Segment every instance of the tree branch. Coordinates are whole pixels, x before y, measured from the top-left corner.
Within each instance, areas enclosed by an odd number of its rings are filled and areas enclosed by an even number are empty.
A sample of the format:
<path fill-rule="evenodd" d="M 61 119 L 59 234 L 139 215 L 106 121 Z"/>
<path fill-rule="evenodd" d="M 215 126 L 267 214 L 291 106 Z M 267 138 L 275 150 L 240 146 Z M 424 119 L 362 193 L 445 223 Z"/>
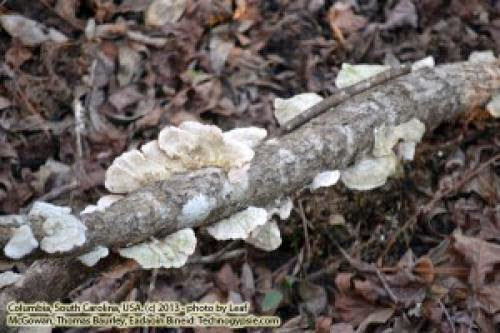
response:
<path fill-rule="evenodd" d="M 274 200 L 287 195 L 309 184 L 316 174 L 326 169 L 342 169 L 347 167 L 365 152 L 371 149 L 373 142 L 373 128 L 382 124 L 399 124 L 415 117 L 424 122 L 428 131 L 476 106 L 485 104 L 495 90 L 500 89 L 500 61 L 489 63 L 474 64 L 465 62 L 439 66 L 433 69 L 422 69 L 375 87 L 356 96 L 331 110 L 320 115 L 292 132 L 264 143 L 258 147 L 248 173 L 248 182 L 246 186 L 232 186 L 223 170 L 212 168 L 175 176 L 166 181 L 158 182 L 130 194 L 101 213 L 84 214 L 81 218 L 87 228 L 85 244 L 71 252 L 62 255 L 76 255 L 90 250 L 97 245 L 111 247 L 124 247 L 129 244 L 143 241 L 154 235 L 165 235 L 187 227 L 195 227 L 217 221 L 249 206 L 263 207 Z M 204 198 L 208 212 L 199 216 L 188 216 L 186 211 L 193 198 Z M 34 220 L 32 227 L 36 238 L 40 240 L 44 237 L 42 228 Z M 0 244 L 4 245 L 8 239 L 5 232 L 0 232 Z M 38 249 L 38 255 L 49 256 Z"/>

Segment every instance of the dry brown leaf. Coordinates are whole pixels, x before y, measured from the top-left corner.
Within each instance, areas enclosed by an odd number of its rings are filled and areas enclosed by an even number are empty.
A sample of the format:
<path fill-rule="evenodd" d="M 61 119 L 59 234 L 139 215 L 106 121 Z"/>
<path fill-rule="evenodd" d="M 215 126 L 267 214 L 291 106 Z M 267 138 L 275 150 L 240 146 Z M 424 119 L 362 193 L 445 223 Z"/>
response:
<path fill-rule="evenodd" d="M 327 305 L 328 301 L 326 290 L 322 286 L 316 285 L 307 281 L 303 281 L 299 283 L 298 292 L 300 297 L 303 301 L 305 308 L 311 313 L 316 316 L 320 314 L 324 310 Z"/>
<path fill-rule="evenodd" d="M 400 0 L 393 9 L 389 12 L 386 23 L 381 26 L 385 29 L 391 29 L 400 27 L 405 26 L 409 26 L 413 28 L 418 28 L 418 17 L 416 7 L 412 1 L 413 0 Z"/>
<path fill-rule="evenodd" d="M 332 319 L 331 317 L 327 317 L 321 316 L 316 319 L 315 328 L 315 332 L 318 333 L 331 333 Z"/>
<path fill-rule="evenodd" d="M 477 293 L 478 299 L 481 305 L 481 309 L 487 313 L 491 315 L 495 314 L 500 312 L 500 285 L 496 284 L 497 283 L 493 283 L 488 285 L 483 286 Z"/>
<path fill-rule="evenodd" d="M 354 329 L 352 325 L 351 324 L 343 323 L 337 323 L 333 325 L 332 325 L 330 329 L 330 333 L 354 333 Z"/>
<path fill-rule="evenodd" d="M 389 308 L 381 308 L 372 313 L 368 315 L 358 327 L 356 331 L 356 333 L 360 333 L 365 332 L 365 331 L 370 324 L 381 324 L 386 322 L 391 318 L 394 313 L 395 309 Z"/>
<path fill-rule="evenodd" d="M 84 22 L 76 17 L 76 13 L 79 9 L 79 5 L 80 1 L 78 0 L 58 0 L 54 10 L 63 18 L 72 25 L 79 28 L 79 29 L 83 29 L 85 25 Z"/>
<path fill-rule="evenodd" d="M 352 296 L 345 294 L 340 293 L 335 295 L 335 301 L 334 306 L 336 311 L 342 320 L 349 323 L 354 326 L 358 326 L 360 324 L 372 313 L 378 310 L 380 307 L 371 303 L 360 297 L 356 296 Z"/>
<path fill-rule="evenodd" d="M 433 264 L 430 258 L 426 256 L 423 256 L 417 261 L 413 269 L 414 274 L 415 274 L 420 277 L 423 282 L 427 284 L 431 284 L 434 280 L 436 272 Z"/>
<path fill-rule="evenodd" d="M 459 232 L 454 232 L 453 236 L 454 242 L 453 247 L 464 256 L 465 259 L 471 266 L 469 277 L 469 281 L 472 285 L 474 289 L 479 290 L 483 287 L 485 281 L 486 275 L 492 271 L 494 267 L 494 265 L 500 262 L 500 245 L 494 244 L 477 238 L 465 236 Z"/>
<path fill-rule="evenodd" d="M 357 31 L 365 27 L 367 23 L 367 19 L 362 16 L 354 14 L 350 6 L 352 5 L 338 2 L 331 6 L 328 12 L 328 22 L 332 30 L 340 29 L 344 33 L 349 34 L 353 32 Z"/>
<path fill-rule="evenodd" d="M 238 277 L 234 272 L 230 264 L 226 264 L 216 273 L 216 282 L 218 287 L 223 291 L 238 291 L 239 287 L 240 281 Z"/>

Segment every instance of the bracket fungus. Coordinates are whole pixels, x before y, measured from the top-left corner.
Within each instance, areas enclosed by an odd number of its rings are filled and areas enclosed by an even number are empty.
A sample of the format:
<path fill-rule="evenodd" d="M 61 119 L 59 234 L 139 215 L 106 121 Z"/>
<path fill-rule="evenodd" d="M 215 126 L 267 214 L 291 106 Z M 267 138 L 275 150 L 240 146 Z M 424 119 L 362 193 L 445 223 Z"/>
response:
<path fill-rule="evenodd" d="M 115 202 L 123 198 L 123 196 L 119 195 L 106 195 L 102 197 L 97 201 L 96 205 L 89 205 L 79 213 L 82 214 L 88 214 L 94 212 L 104 212 L 106 208 L 110 206 Z"/>
<path fill-rule="evenodd" d="M 84 264 L 89 267 L 91 267 L 95 265 L 101 259 L 109 255 L 109 249 L 103 246 L 96 246 L 92 251 L 78 257 L 79 260 Z"/>
<path fill-rule="evenodd" d="M 0 289 L 7 286 L 11 285 L 17 282 L 23 278 L 23 275 L 12 271 L 8 271 L 0 273 Z"/>
<path fill-rule="evenodd" d="M 336 184 L 340 178 L 340 171 L 338 170 L 328 170 L 330 171 L 325 171 L 320 173 L 316 175 L 309 187 L 311 190 L 315 190 L 322 187 L 328 187 L 332 186 Z"/>
<path fill-rule="evenodd" d="M 153 239 L 149 242 L 145 242 L 125 248 L 119 249 L 119 253 L 123 257 L 134 259 L 144 268 L 148 269 L 155 268 L 177 268 L 182 266 L 186 263 L 189 256 L 194 253 L 196 245 L 196 239 L 193 229 L 186 228 L 167 236 L 162 240 Z"/>
<path fill-rule="evenodd" d="M 276 249 L 280 246 L 282 241 L 279 228 L 276 221 L 269 221 L 261 226 L 257 226 L 250 234 L 245 240 L 247 242 L 260 249 L 267 251 L 272 251 Z"/>
<path fill-rule="evenodd" d="M 288 99 L 276 98 L 274 101 L 274 114 L 280 126 L 282 126 L 306 110 L 323 100 L 324 98 L 315 93 L 303 93 L 295 95 Z"/>
<path fill-rule="evenodd" d="M 345 186 L 351 189 L 363 191 L 364 190 L 370 190 L 382 186 L 386 183 L 388 177 L 396 172 L 397 161 L 394 156 L 387 156 L 389 157 L 371 158 L 365 158 L 356 163 L 354 166 L 342 171 L 341 175 L 341 179 Z"/>
<path fill-rule="evenodd" d="M 71 208 L 67 207 L 62 207 L 43 202 L 35 202 L 29 213 L 30 218 L 41 219 L 43 220 L 42 228 L 46 236 L 41 240 L 40 245 L 41 249 L 48 253 L 64 252 L 72 250 L 75 247 L 83 245 L 86 239 L 85 235 L 86 227 L 82 224 L 80 220 L 71 214 Z"/>
<path fill-rule="evenodd" d="M 274 214 L 278 214 L 283 221 L 289 217 L 294 204 L 289 197 L 284 200 L 279 200 L 276 207 L 268 208 L 249 207 L 246 209 L 234 214 L 228 218 L 220 221 L 211 226 L 207 227 L 207 232 L 213 237 L 218 240 L 238 239 L 242 239 L 246 242 L 260 249 L 267 251 L 273 251 L 281 245 L 281 237 L 279 228 L 276 222 L 271 219 Z"/>
<path fill-rule="evenodd" d="M 422 122 L 415 118 L 412 119 L 397 126 L 390 126 L 382 125 L 374 130 L 374 139 L 375 139 L 373 151 L 373 155 L 376 157 L 381 157 L 388 156 L 394 153 L 393 149 L 400 141 L 407 142 L 416 143 L 420 142 L 425 132 L 425 126 Z"/>
<path fill-rule="evenodd" d="M 370 190 L 384 185 L 389 177 L 395 173 L 399 162 L 399 157 L 394 153 L 394 148 L 400 143 L 398 147 L 402 159 L 407 160 L 413 160 L 416 144 L 420 142 L 425 132 L 425 126 L 419 119 L 414 118 L 409 121 L 396 126 L 390 126 L 382 125 L 374 130 L 374 145 L 372 153 L 373 157 L 366 157 L 355 163 L 355 165 L 341 172 L 341 179 L 345 186 L 351 189 L 360 190 Z"/>
<path fill-rule="evenodd" d="M 38 247 L 38 242 L 33 235 L 31 228 L 27 225 L 22 225 L 14 230 L 12 236 L 4 248 L 4 254 L 8 257 L 14 259 L 19 259 L 30 253 Z"/>
<path fill-rule="evenodd" d="M 360 82 L 386 70 L 390 69 L 390 66 L 386 65 L 368 64 L 362 64 L 352 65 L 348 63 L 342 63 L 341 69 L 338 74 L 336 78 L 335 83 L 336 87 L 340 89 L 348 87 Z"/>
<path fill-rule="evenodd" d="M 160 131 L 157 141 L 152 141 L 142 146 L 140 151 L 136 149 L 127 152 L 117 157 L 106 172 L 105 185 L 110 192 L 117 193 L 128 193 L 154 181 L 167 180 L 174 174 L 211 167 L 218 167 L 228 172 L 235 168 L 241 168 L 252 160 L 254 153 L 252 148 L 256 146 L 267 136 L 267 132 L 263 129 L 251 127 L 247 128 L 242 128 L 224 132 L 216 126 L 203 124 L 192 121 L 185 121 L 179 127 L 169 126 Z"/>
<path fill-rule="evenodd" d="M 492 50 L 486 50 L 484 51 L 474 51 L 469 55 L 468 60 L 469 62 L 474 63 L 492 62 L 497 60 Z"/>
<path fill-rule="evenodd" d="M 248 208 L 239 212 L 208 227 L 207 228 L 207 232 L 213 237 L 218 240 L 239 239 L 245 239 L 249 237 L 251 232 L 255 230 L 259 226 L 264 225 L 268 219 L 268 214 L 265 208 L 249 207 Z"/>
<path fill-rule="evenodd" d="M 422 59 L 416 61 L 412 64 L 411 69 L 413 71 L 415 71 L 424 68 L 434 68 L 435 66 L 435 60 L 433 56 L 429 56 Z"/>
<path fill-rule="evenodd" d="M 496 94 L 498 95 L 493 96 L 490 102 L 487 104 L 486 109 L 490 114 L 492 117 L 496 118 L 500 118 L 500 94 Z"/>

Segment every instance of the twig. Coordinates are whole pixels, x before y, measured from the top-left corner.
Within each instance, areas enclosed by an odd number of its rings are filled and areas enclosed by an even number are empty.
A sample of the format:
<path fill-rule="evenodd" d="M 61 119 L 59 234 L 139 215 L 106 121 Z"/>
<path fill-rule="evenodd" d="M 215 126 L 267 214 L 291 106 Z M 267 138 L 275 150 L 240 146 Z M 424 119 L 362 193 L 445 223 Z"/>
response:
<path fill-rule="evenodd" d="M 71 182 L 71 183 L 60 186 L 53 189 L 49 192 L 43 195 L 36 200 L 40 201 L 50 201 L 56 198 L 65 193 L 75 189 L 78 188 L 78 182 L 76 181 Z"/>
<path fill-rule="evenodd" d="M 383 83 L 409 73 L 410 73 L 412 67 L 408 65 L 403 65 L 399 67 L 395 67 L 375 75 L 354 85 L 342 89 L 306 110 L 284 124 L 283 128 L 285 132 L 289 132 L 300 126 L 310 120 L 325 112 L 333 107 L 338 105 L 350 98 L 365 91 Z"/>
<path fill-rule="evenodd" d="M 298 200 L 299 208 L 299 214 L 301 218 L 303 227 L 304 236 L 304 240 L 306 252 L 306 260 L 304 264 L 304 271 L 306 271 L 309 265 L 311 258 L 312 253 L 310 243 L 308 231 L 308 221 L 305 215 L 303 208 L 302 201 Z"/>
<path fill-rule="evenodd" d="M 444 313 L 446 318 L 447 318 L 448 322 L 449 322 L 452 333 L 454 333 L 456 332 L 454 323 L 453 322 L 449 313 L 445 307 L 441 300 L 438 300 L 438 302 Z"/>
<path fill-rule="evenodd" d="M 201 257 L 194 257 L 189 259 L 188 264 L 201 264 L 212 263 L 221 261 L 240 256 L 246 254 L 246 249 L 238 249 L 231 251 L 240 241 L 232 241 L 221 250 L 213 254 Z"/>
<path fill-rule="evenodd" d="M 314 272 L 310 274 L 305 279 L 309 281 L 313 281 L 317 280 L 326 275 L 328 275 L 334 272 L 339 268 L 340 262 L 339 260 L 336 260 L 325 267 Z"/>
<path fill-rule="evenodd" d="M 399 301 L 396 296 L 391 289 L 388 284 L 385 278 L 382 274 L 378 268 L 375 268 L 375 271 L 384 288 L 393 302 L 393 303 L 397 305 L 399 302 Z"/>

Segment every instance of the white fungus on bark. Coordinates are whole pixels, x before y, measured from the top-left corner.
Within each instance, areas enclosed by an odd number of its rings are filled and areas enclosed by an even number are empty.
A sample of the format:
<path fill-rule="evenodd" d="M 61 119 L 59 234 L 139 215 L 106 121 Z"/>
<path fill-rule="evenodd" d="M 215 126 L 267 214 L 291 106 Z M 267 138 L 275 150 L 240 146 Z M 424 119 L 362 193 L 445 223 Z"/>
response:
<path fill-rule="evenodd" d="M 370 190 L 384 185 L 389 177 L 395 173 L 399 160 L 394 151 L 395 146 L 399 144 L 398 149 L 401 158 L 405 160 L 413 160 L 416 144 L 420 142 L 425 132 L 425 126 L 419 119 L 414 118 L 409 121 L 396 126 L 390 126 L 382 125 L 374 130 L 374 147 L 372 153 L 373 157 L 366 157 L 356 162 L 355 165 L 341 172 L 341 179 L 345 186 L 351 189 L 360 190 Z"/>
<path fill-rule="evenodd" d="M 196 238 L 193 229 L 186 228 L 167 236 L 162 240 L 152 239 L 151 241 L 142 243 L 125 248 L 119 249 L 119 254 L 123 257 L 133 259 L 139 263 L 142 267 L 147 269 L 158 268 L 177 268 L 182 266 L 186 263 L 189 256 L 194 253 L 196 245 Z"/>
<path fill-rule="evenodd" d="M 274 115 L 280 126 L 282 126 L 295 117 L 316 104 L 324 98 L 315 93 L 301 93 L 287 99 L 277 98 L 274 101 Z"/>
<path fill-rule="evenodd" d="M 322 187 L 329 187 L 334 185 L 339 181 L 340 177 L 340 171 L 338 170 L 331 170 L 327 171 L 324 171 L 316 175 L 313 180 L 309 187 L 311 190 L 315 190 Z"/>
<path fill-rule="evenodd" d="M 268 221 L 263 225 L 256 228 L 251 232 L 249 237 L 244 240 L 248 243 L 251 244 L 257 248 L 267 251 L 272 251 L 276 249 L 281 245 L 282 241 L 279 228 L 276 221 Z"/>
<path fill-rule="evenodd" d="M 22 279 L 23 275 L 12 271 L 8 271 L 0 273 L 0 289 L 13 284 Z"/>
<path fill-rule="evenodd" d="M 486 109 L 490 114 L 492 117 L 496 118 L 500 118 L 500 94 L 496 94 L 498 95 L 493 96 L 489 103 L 487 104 Z"/>
<path fill-rule="evenodd" d="M 335 81 L 336 87 L 340 89 L 348 87 L 367 79 L 377 74 L 385 71 L 391 68 L 387 65 L 366 64 L 362 64 L 352 65 L 347 63 L 343 63 Z"/>
<path fill-rule="evenodd" d="M 249 237 L 251 232 L 255 230 L 259 226 L 264 225 L 268 219 L 267 209 L 255 207 L 248 207 L 246 209 L 236 213 L 226 219 L 224 219 L 208 227 L 207 228 L 207 232 L 213 237 L 218 240 L 239 239 L 245 239 Z"/>
<path fill-rule="evenodd" d="M 89 267 L 91 267 L 95 265 L 101 259 L 109 255 L 109 249 L 103 246 L 96 246 L 92 251 L 82 255 L 78 257 L 78 261 L 79 260 L 85 265 Z"/>
<path fill-rule="evenodd" d="M 390 155 L 394 153 L 393 148 L 397 145 L 399 141 L 416 143 L 420 142 L 425 132 L 425 125 L 419 120 L 413 117 L 412 119 L 397 126 L 390 126 L 382 125 L 374 130 L 374 139 L 375 139 L 373 151 L 373 155 L 376 157 L 381 157 Z"/>
<path fill-rule="evenodd" d="M 492 50 L 488 50 L 484 51 L 472 51 L 468 58 L 468 61 L 472 63 L 477 63 L 492 62 L 497 60 Z"/>
<path fill-rule="evenodd" d="M 288 197 L 280 201 L 280 203 L 277 209 L 278 210 L 273 210 L 269 211 L 268 209 L 268 217 L 270 218 L 273 214 L 277 213 L 281 220 L 285 220 L 289 218 L 291 214 L 291 212 L 293 208 L 293 203 L 292 198 Z"/>
<path fill-rule="evenodd" d="M 246 128 L 236 128 L 223 133 L 223 137 L 227 140 L 230 140 L 240 142 L 251 148 L 255 148 L 257 146 L 265 139 L 267 135 L 267 131 L 263 128 L 251 127 Z"/>
<path fill-rule="evenodd" d="M 110 206 L 115 202 L 123 198 L 123 196 L 121 195 L 106 195 L 102 197 L 97 201 L 96 205 L 89 205 L 83 209 L 80 213 L 80 215 L 84 214 L 88 214 L 94 212 L 104 212 L 106 208 Z"/>
<path fill-rule="evenodd" d="M 86 227 L 80 220 L 71 214 L 71 208 L 67 207 L 62 207 L 43 202 L 35 202 L 28 215 L 33 218 L 40 218 L 44 220 L 42 228 L 46 236 L 41 240 L 40 245 L 41 249 L 48 253 L 64 252 L 72 250 L 75 247 L 83 245 L 86 239 L 85 235 Z"/>
<path fill-rule="evenodd" d="M 12 259 L 19 259 L 30 253 L 38 247 L 38 242 L 35 238 L 30 228 L 27 224 L 14 229 L 12 236 L 4 248 L 4 254 L 8 257 Z"/>
<path fill-rule="evenodd" d="M 414 62 L 411 67 L 411 70 L 414 71 L 424 68 L 434 68 L 435 66 L 435 60 L 433 56 L 429 56 Z"/>
<path fill-rule="evenodd" d="M 363 191 L 373 189 L 382 186 L 386 183 L 388 177 L 395 173 L 397 164 L 397 160 L 395 156 L 387 156 L 389 157 L 367 158 L 362 159 L 353 166 L 341 172 L 341 179 L 345 186 L 351 189 Z"/>
<path fill-rule="evenodd" d="M 142 146 L 140 151 L 134 150 L 127 152 L 116 158 L 106 172 L 105 185 L 108 190 L 114 193 L 129 193 L 155 181 L 167 180 L 174 174 L 212 167 L 217 167 L 229 172 L 234 169 L 242 168 L 250 162 L 254 155 L 253 147 L 257 146 L 267 135 L 266 130 L 252 127 L 232 130 L 224 133 L 217 126 L 207 125 L 192 121 L 186 121 L 177 127 L 169 126 L 160 131 L 158 140 L 152 141 Z"/>

